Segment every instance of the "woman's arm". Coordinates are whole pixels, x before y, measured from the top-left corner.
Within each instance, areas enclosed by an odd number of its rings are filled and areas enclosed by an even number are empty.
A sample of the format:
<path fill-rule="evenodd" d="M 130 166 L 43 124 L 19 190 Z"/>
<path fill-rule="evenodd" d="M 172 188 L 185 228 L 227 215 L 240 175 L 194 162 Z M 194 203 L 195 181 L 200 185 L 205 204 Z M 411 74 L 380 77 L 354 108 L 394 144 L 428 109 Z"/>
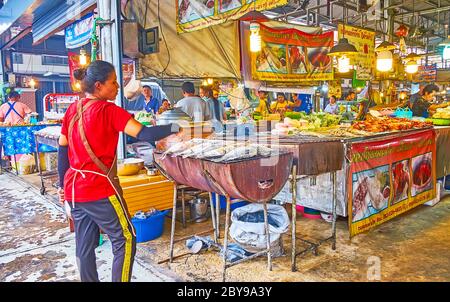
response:
<path fill-rule="evenodd" d="M 68 155 L 68 143 L 67 139 L 65 135 L 61 134 L 59 138 L 58 157 L 58 170 L 59 182 L 59 186 L 61 189 L 64 188 L 64 178 L 67 171 L 70 167 L 70 165 Z M 61 201 L 63 202 L 63 200 L 60 200 Z M 61 199 L 61 195 L 60 198 Z"/>
<path fill-rule="evenodd" d="M 180 131 L 180 128 L 178 124 L 171 124 L 159 126 L 148 127 L 144 127 L 141 123 L 137 122 L 134 118 L 131 118 L 126 125 L 124 131 L 126 134 L 136 138 L 141 141 L 154 142 L 165 138 Z"/>

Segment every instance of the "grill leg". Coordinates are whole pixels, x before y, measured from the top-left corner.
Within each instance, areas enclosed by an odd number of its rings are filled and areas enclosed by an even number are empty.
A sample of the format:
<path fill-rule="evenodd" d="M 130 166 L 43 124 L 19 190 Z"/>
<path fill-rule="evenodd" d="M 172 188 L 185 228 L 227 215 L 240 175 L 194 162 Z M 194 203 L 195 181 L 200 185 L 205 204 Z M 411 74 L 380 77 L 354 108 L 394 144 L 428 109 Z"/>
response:
<path fill-rule="evenodd" d="M 272 271 L 271 250 L 270 252 L 270 236 L 268 220 L 268 216 L 267 203 L 265 202 L 263 203 L 264 213 L 264 221 L 266 238 L 267 250 L 267 259 L 268 263 L 267 263 L 269 272 L 270 271 Z"/>
<path fill-rule="evenodd" d="M 227 261 L 228 243 L 229 226 L 230 216 L 230 206 L 231 202 L 229 196 L 227 196 L 226 199 L 226 212 L 225 223 L 224 238 L 224 242 L 223 251 L 224 249 L 223 258 L 223 270 L 222 281 L 225 282 L 226 278 Z"/>
<path fill-rule="evenodd" d="M 218 243 L 217 232 L 217 228 L 215 216 L 214 203 L 212 197 L 212 193 L 209 193 L 210 204 L 211 216 L 213 226 L 214 230 L 214 242 L 217 243 Z"/>
<path fill-rule="evenodd" d="M 336 189 L 336 185 L 337 187 L 336 180 L 336 172 L 332 172 L 333 193 L 332 204 L 333 209 L 332 234 L 332 249 L 335 250 L 336 250 L 336 228 L 337 212 L 337 208 Z"/>
<path fill-rule="evenodd" d="M 182 222 L 183 228 L 186 228 L 186 215 L 185 200 L 184 189 L 181 190 L 182 198 Z"/>
<path fill-rule="evenodd" d="M 177 186 L 178 185 L 174 184 L 174 193 L 173 206 L 172 217 L 171 232 L 170 245 L 169 258 L 170 263 L 172 263 L 173 257 L 174 240 L 175 232 L 176 213 L 177 197 Z"/>
<path fill-rule="evenodd" d="M 292 249 L 291 260 L 291 271 L 294 272 L 297 270 L 296 267 L 296 201 L 296 193 L 297 187 L 296 189 L 297 184 L 296 175 L 296 167 L 294 164 L 292 172 L 292 214 L 291 231 Z"/>
<path fill-rule="evenodd" d="M 219 240 L 220 236 L 220 198 L 219 194 L 216 193 L 216 214 L 217 232 L 217 237 Z"/>

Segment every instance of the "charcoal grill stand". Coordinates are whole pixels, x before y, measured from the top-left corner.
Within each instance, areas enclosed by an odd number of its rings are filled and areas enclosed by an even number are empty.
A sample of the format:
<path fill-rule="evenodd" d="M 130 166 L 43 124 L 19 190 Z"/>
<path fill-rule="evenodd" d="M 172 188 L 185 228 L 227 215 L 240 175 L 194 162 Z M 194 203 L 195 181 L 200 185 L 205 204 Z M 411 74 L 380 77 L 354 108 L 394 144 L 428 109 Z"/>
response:
<path fill-rule="evenodd" d="M 214 242 L 217 243 L 217 226 L 215 218 L 213 202 L 210 193 L 210 199 L 211 215 L 212 219 L 213 229 L 209 229 L 191 236 L 175 239 L 176 216 L 177 206 L 177 197 L 179 188 L 185 189 L 186 186 L 178 184 L 173 178 L 169 176 L 161 166 L 155 162 L 154 163 L 162 175 L 174 183 L 174 192 L 172 213 L 171 234 L 170 243 L 169 258 L 169 262 L 172 263 L 174 258 L 173 253 L 174 243 L 182 241 L 192 237 L 196 235 L 202 235 L 213 231 L 214 237 Z M 185 213 L 184 206 L 184 191 L 183 193 L 182 199 L 183 207 L 183 217 L 184 217 Z M 183 218 L 183 228 L 185 225 L 185 219 Z"/>
<path fill-rule="evenodd" d="M 318 249 L 324 242 L 331 241 L 333 251 L 336 249 L 336 229 L 337 211 L 336 188 L 336 171 L 330 172 L 333 186 L 332 207 L 332 212 L 333 216 L 332 225 L 331 236 L 327 238 L 320 240 L 316 243 L 311 242 L 296 236 L 296 208 L 297 200 L 296 196 L 297 190 L 297 168 L 294 164 L 292 172 L 292 224 L 291 228 L 292 234 L 292 243 L 291 266 L 291 271 L 294 272 L 297 270 L 296 265 L 296 257 L 301 255 L 311 250 L 316 257 L 318 254 Z M 298 252 L 296 250 L 296 239 L 298 239 L 310 246 Z"/>
<path fill-rule="evenodd" d="M 222 195 L 226 196 L 226 215 L 225 219 L 224 240 L 223 248 L 219 245 L 214 245 L 223 251 L 223 260 L 222 281 L 225 282 L 226 278 L 226 272 L 227 268 L 228 268 L 241 263 L 263 255 L 267 253 L 267 260 L 268 270 L 271 271 L 272 269 L 271 253 L 270 248 L 270 234 L 269 229 L 268 218 L 267 203 L 263 202 L 264 219 L 265 233 L 267 234 L 266 239 L 266 245 L 267 249 L 259 252 L 247 257 L 242 257 L 242 255 L 236 254 L 233 250 L 228 251 L 228 239 L 230 223 L 231 209 L 231 199 L 229 195 L 220 185 L 209 172 L 205 170 L 205 174 L 208 179 L 220 190 Z M 237 255 L 243 259 L 241 259 L 232 263 L 227 263 L 227 257 L 228 252 Z"/>

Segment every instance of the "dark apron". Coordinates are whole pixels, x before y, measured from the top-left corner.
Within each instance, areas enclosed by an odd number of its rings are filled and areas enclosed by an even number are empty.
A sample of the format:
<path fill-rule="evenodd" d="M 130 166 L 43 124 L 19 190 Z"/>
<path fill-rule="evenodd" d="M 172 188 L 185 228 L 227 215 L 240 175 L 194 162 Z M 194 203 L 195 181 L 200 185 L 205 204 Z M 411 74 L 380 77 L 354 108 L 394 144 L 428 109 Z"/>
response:
<path fill-rule="evenodd" d="M 91 147 L 87 139 L 85 131 L 83 125 L 83 113 L 91 106 L 96 102 L 100 100 L 90 100 L 83 106 L 82 100 L 77 101 L 77 113 L 70 122 L 68 129 L 69 141 L 73 140 L 72 133 L 76 122 L 78 121 L 78 128 L 81 139 L 86 150 L 88 154 L 91 159 L 103 173 L 103 174 L 96 172 L 87 170 L 77 169 L 71 167 L 76 173 L 74 177 L 72 188 L 72 202 L 74 207 L 74 189 L 78 173 L 82 174 L 85 173 L 90 173 L 106 177 L 115 191 L 122 208 L 123 208 L 125 214 L 130 225 L 132 225 L 130 219 L 130 214 L 124 199 L 122 190 L 119 179 L 117 175 L 117 155 L 115 156 L 111 167 L 109 168 L 96 156 Z M 133 234 L 135 229 L 132 226 Z"/>

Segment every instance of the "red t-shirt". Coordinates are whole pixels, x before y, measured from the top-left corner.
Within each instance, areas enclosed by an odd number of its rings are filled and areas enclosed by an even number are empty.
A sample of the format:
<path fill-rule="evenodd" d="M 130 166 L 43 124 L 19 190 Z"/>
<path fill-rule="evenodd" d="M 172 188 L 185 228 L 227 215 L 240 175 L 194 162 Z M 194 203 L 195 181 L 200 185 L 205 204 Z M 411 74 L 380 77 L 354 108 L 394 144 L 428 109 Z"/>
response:
<path fill-rule="evenodd" d="M 105 101 L 97 101 L 83 113 L 83 124 L 85 133 L 88 141 L 95 155 L 109 168 L 111 166 L 116 154 L 119 132 L 123 131 L 131 116 L 128 112 L 112 103 Z M 78 129 L 78 122 L 75 123 L 73 128 L 72 137 L 68 137 L 69 126 L 70 122 L 76 114 L 77 109 L 76 102 L 68 108 L 63 120 L 61 133 L 67 137 L 69 144 L 69 160 L 70 166 L 76 169 L 93 171 L 104 174 L 90 158 L 82 142 Z M 86 202 L 99 200 L 116 194 L 115 192 L 107 178 L 91 173 L 85 173 L 85 177 L 78 173 L 75 180 L 75 202 Z M 67 201 L 72 201 L 72 186 L 74 177 L 76 172 L 70 168 L 65 174 L 64 185 L 65 197 Z M 83 105 L 87 103 L 88 99 L 83 99 Z"/>

